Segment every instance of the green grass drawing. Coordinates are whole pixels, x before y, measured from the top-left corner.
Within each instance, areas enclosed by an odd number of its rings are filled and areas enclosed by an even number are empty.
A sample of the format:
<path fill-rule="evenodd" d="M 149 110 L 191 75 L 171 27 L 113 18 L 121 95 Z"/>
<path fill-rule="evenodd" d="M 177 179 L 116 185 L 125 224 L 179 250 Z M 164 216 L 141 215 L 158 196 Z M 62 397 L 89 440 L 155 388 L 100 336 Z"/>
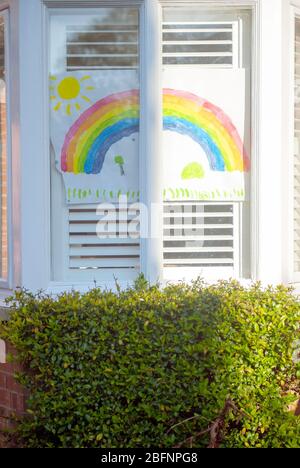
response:
<path fill-rule="evenodd" d="M 67 187 L 66 191 L 68 200 L 70 202 L 76 200 L 87 200 L 87 202 L 89 198 L 94 198 L 100 201 L 109 199 L 119 199 L 123 195 L 129 200 L 139 200 L 140 196 L 140 192 L 132 191 L 124 192 L 120 189 L 117 191 L 102 189 L 99 188 L 94 190 L 89 188 L 75 188 Z"/>
<path fill-rule="evenodd" d="M 235 198 L 242 199 L 245 195 L 244 189 L 234 189 L 230 192 L 225 190 L 221 194 L 220 190 L 216 189 L 211 191 L 205 191 L 191 190 L 180 188 L 173 188 L 169 187 L 169 188 L 163 190 L 163 200 L 170 199 L 175 199 L 198 200 L 211 200 L 226 199 L 231 200 Z"/>
<path fill-rule="evenodd" d="M 219 189 L 208 191 L 188 190 L 190 189 L 179 187 L 169 187 L 164 189 L 162 194 L 164 200 L 170 199 L 175 200 L 214 200 L 212 201 L 222 200 L 243 199 L 245 196 L 245 191 L 242 187 L 234 188 L 230 191 L 225 190 L 221 193 Z M 89 188 L 77 188 L 67 187 L 66 194 L 67 192 L 68 203 L 77 200 L 84 200 L 88 202 L 90 198 L 101 201 L 106 201 L 107 199 L 114 200 L 118 200 L 122 195 L 126 196 L 128 201 L 140 201 L 140 191 L 130 191 L 124 192 L 120 189 L 115 191 L 99 188 L 94 190 Z"/>

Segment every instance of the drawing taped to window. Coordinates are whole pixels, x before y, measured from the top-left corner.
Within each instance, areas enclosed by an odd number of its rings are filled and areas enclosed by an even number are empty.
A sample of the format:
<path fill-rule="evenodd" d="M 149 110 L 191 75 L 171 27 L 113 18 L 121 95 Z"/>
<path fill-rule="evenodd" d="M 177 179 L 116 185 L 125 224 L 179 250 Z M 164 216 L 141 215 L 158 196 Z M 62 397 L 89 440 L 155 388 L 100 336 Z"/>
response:
<path fill-rule="evenodd" d="M 250 162 L 246 148 L 240 135 L 244 135 L 244 103 L 245 81 L 243 77 L 243 72 L 227 70 L 193 70 L 192 74 L 188 71 L 182 69 L 174 71 L 164 70 L 163 116 L 164 124 L 163 147 L 164 201 L 200 200 L 213 201 L 241 201 L 245 199 L 246 189 L 246 176 L 250 168 Z M 220 95 L 220 89 L 227 85 L 235 93 Z"/>
<path fill-rule="evenodd" d="M 137 201 L 139 197 L 138 175 L 139 171 L 138 155 L 139 109 L 139 97 L 137 75 L 135 71 L 117 70 L 113 72 L 102 70 L 100 77 L 98 72 L 73 72 L 50 76 L 51 123 L 51 140 L 55 153 L 55 161 L 56 167 L 63 175 L 66 191 L 67 203 L 99 203 L 103 201 L 116 202 L 120 195 L 127 195 L 129 201 Z"/>
<path fill-rule="evenodd" d="M 56 167 L 62 174 L 65 182 L 67 203 L 98 203 L 102 201 L 117 201 L 120 195 L 127 195 L 129 201 L 137 201 L 139 197 L 138 174 L 139 169 L 138 156 L 138 139 L 140 110 L 138 85 L 134 88 L 126 88 L 126 82 L 132 84 L 136 75 L 134 71 L 122 71 L 122 78 L 115 70 L 111 79 L 100 80 L 98 73 L 73 72 L 50 77 L 50 97 L 52 106 L 51 131 L 51 138 L 55 153 Z M 200 96 L 201 88 L 209 95 L 214 83 L 215 71 L 212 75 L 198 81 L 196 89 L 192 82 L 189 91 L 182 90 L 178 87 L 165 87 L 163 91 L 163 125 L 164 133 L 162 171 L 164 165 L 164 200 L 213 200 L 224 201 L 245 199 L 245 173 L 249 171 L 250 165 L 246 150 L 237 126 L 218 104 Z M 225 94 L 224 104 L 235 116 L 244 135 L 243 121 L 244 107 L 241 103 L 245 96 L 245 77 L 240 73 L 227 71 L 221 82 L 224 87 L 224 81 L 234 87 L 236 100 Z M 165 82 L 172 83 L 172 77 L 165 76 Z M 223 72 L 218 70 L 218 81 Z"/>

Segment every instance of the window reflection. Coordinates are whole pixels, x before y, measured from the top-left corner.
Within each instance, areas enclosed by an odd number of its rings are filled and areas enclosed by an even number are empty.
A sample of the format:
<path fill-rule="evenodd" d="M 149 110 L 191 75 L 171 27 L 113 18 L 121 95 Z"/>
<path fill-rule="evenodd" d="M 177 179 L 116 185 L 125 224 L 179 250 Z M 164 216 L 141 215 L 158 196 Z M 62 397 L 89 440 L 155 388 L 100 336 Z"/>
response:
<path fill-rule="evenodd" d="M 8 275 L 8 245 L 7 222 L 7 125 L 6 121 L 7 117 L 6 96 L 5 71 L 5 21 L 3 17 L 0 17 L 0 249 L 1 247 L 0 256 L 0 278 L 6 280 Z"/>

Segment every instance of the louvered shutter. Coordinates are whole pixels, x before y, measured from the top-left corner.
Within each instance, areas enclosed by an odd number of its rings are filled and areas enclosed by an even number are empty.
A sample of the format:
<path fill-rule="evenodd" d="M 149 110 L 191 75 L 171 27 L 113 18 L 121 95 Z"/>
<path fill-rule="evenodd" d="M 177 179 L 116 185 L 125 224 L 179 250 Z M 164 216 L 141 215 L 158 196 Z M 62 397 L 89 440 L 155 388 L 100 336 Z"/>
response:
<path fill-rule="evenodd" d="M 163 65 L 169 65 L 214 66 L 229 67 L 233 66 L 237 57 L 235 46 L 236 42 L 237 22 L 205 22 L 163 22 Z"/>
<path fill-rule="evenodd" d="M 67 43 L 66 58 L 67 71 L 80 70 L 123 69 L 138 69 L 138 29 L 137 25 L 120 25 L 96 24 L 94 25 L 71 25 L 66 27 L 66 39 Z"/>
<path fill-rule="evenodd" d="M 69 249 L 69 268 L 76 271 L 80 270 L 97 269 L 111 269 L 126 270 L 131 269 L 135 270 L 139 269 L 139 237 L 131 235 L 129 231 L 133 223 L 139 223 L 133 220 L 138 213 L 133 213 L 125 207 L 118 206 L 117 210 L 117 214 L 121 215 L 123 210 L 124 222 L 120 215 L 121 220 L 116 221 L 114 209 L 110 214 L 109 209 L 101 211 L 101 215 L 97 214 L 92 204 L 85 206 L 75 206 L 68 209 Z M 97 231 L 97 225 L 103 224 L 103 236 Z"/>
<path fill-rule="evenodd" d="M 198 203 L 191 202 L 184 204 L 179 202 L 177 203 L 165 203 L 164 210 L 164 268 L 189 268 L 204 269 L 209 267 L 214 268 L 229 268 L 234 269 L 235 265 L 238 261 L 238 216 L 236 204 Z"/>
<path fill-rule="evenodd" d="M 112 199 L 109 191 L 102 200 L 112 206 L 101 213 L 97 212 L 97 205 L 86 201 L 89 190 L 77 190 L 76 196 L 82 198 L 82 203 L 78 200 L 69 205 L 66 201 L 69 195 L 63 184 L 61 175 L 56 166 L 60 164 L 58 151 L 52 146 L 51 170 L 52 214 L 52 272 L 53 280 L 62 282 L 67 281 L 75 284 L 94 281 L 96 283 L 112 283 L 114 279 L 127 282 L 135 279 L 140 272 L 140 254 L 139 223 L 135 219 L 139 213 L 128 206 L 117 205 L 116 198 Z M 51 45 L 51 73 L 61 75 L 78 77 L 80 82 L 80 73 L 85 73 L 88 78 L 97 76 L 100 84 L 102 79 L 108 87 L 109 73 L 118 73 L 118 78 L 114 77 L 111 82 L 122 81 L 122 72 L 126 73 L 124 87 L 137 88 L 136 84 L 139 64 L 138 47 L 139 28 L 137 10 L 122 8 L 100 8 L 92 14 L 78 10 L 78 14 L 53 15 L 50 23 Z M 79 104 L 81 108 L 77 115 L 92 104 L 89 93 L 82 97 L 91 102 Z M 103 229 L 103 234 L 96 232 L 100 225 Z M 139 198 L 136 190 L 134 202 Z M 137 141 L 131 145 L 137 146 Z M 131 76 L 136 77 L 132 81 Z"/>
<path fill-rule="evenodd" d="M 250 213 L 249 186 L 247 181 L 245 189 L 245 197 L 242 201 L 235 200 L 233 195 L 228 194 L 228 202 L 221 198 L 218 202 L 218 190 L 213 193 L 205 191 L 201 192 L 201 179 L 197 190 L 187 190 L 186 186 L 175 188 L 171 183 L 168 168 L 171 164 L 174 172 L 174 157 L 181 158 L 187 151 L 184 141 L 177 152 L 180 141 L 170 134 L 170 140 L 164 144 L 164 160 L 169 151 L 168 161 L 164 170 L 165 178 L 170 184 L 164 187 L 169 197 L 164 203 L 164 220 L 163 253 L 164 275 L 166 279 L 187 279 L 203 276 L 207 278 L 217 278 L 235 276 L 249 277 L 250 273 L 250 246 L 249 225 Z M 202 94 L 212 76 L 215 88 L 211 92 L 210 101 L 218 105 L 221 90 L 225 94 L 229 94 L 229 98 L 238 100 L 234 87 L 226 88 L 224 77 L 230 83 L 226 76 L 234 77 L 245 70 L 245 77 L 249 75 L 251 63 L 250 39 L 251 17 L 243 12 L 230 14 L 205 14 L 191 8 L 165 8 L 162 36 L 163 46 L 163 66 L 164 88 L 179 89 L 199 95 L 202 99 L 208 97 Z M 242 137 L 250 153 L 250 102 L 248 98 L 240 101 L 241 112 L 244 112 L 246 125 Z M 245 82 L 245 95 L 249 97 L 250 93 Z M 197 161 L 195 152 L 191 161 Z"/>

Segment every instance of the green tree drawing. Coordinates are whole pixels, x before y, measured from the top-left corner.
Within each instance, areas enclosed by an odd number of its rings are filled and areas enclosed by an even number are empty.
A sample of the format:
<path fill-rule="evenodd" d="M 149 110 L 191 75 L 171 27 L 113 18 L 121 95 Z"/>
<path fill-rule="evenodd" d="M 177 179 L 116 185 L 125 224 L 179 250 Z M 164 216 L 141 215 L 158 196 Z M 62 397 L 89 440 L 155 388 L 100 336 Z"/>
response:
<path fill-rule="evenodd" d="M 126 175 L 125 174 L 124 167 L 125 161 L 124 163 L 124 158 L 122 156 L 118 155 L 116 155 L 114 160 L 115 164 L 116 164 L 120 167 L 121 175 L 122 176 Z"/>

